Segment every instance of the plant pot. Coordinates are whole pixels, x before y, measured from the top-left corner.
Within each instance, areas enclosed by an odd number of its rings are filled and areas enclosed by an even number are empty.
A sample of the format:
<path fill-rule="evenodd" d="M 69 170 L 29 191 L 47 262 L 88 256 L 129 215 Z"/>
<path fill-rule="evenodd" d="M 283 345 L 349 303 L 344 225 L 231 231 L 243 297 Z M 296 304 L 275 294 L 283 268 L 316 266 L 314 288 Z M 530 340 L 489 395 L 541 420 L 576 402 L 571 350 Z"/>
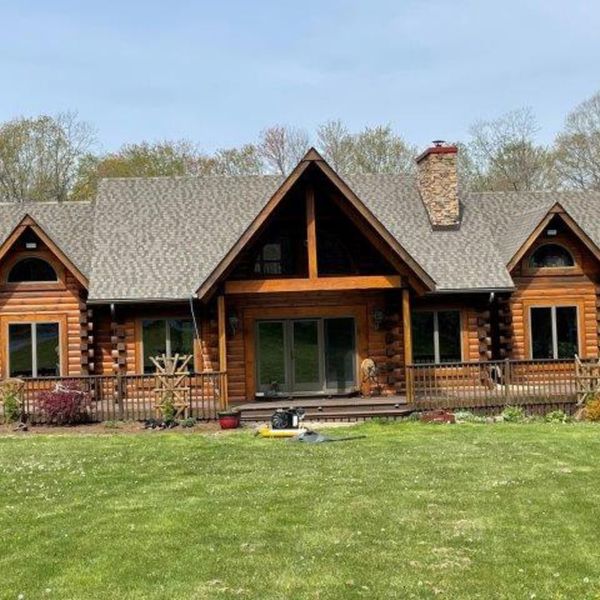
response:
<path fill-rule="evenodd" d="M 234 429 L 239 427 L 240 423 L 240 412 L 222 412 L 218 414 L 219 422 L 221 429 Z"/>

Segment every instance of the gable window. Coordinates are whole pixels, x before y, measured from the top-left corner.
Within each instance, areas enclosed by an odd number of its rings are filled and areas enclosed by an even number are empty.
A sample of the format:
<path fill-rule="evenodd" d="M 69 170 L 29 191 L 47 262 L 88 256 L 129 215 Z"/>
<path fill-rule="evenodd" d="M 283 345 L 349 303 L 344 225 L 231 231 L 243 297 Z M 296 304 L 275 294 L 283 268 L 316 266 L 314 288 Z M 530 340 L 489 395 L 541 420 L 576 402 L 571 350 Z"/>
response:
<path fill-rule="evenodd" d="M 531 307 L 530 314 L 531 355 L 533 359 L 560 359 L 573 358 L 578 351 L 578 340 L 577 307 L 573 306 L 553 306 L 551 307 Z"/>
<path fill-rule="evenodd" d="M 531 256 L 529 262 L 530 268 L 556 268 L 573 267 L 575 264 L 573 257 L 567 249 L 560 245 L 556 244 L 544 244 L 535 250 Z"/>
<path fill-rule="evenodd" d="M 11 283 L 26 282 L 24 283 L 47 282 L 54 282 L 58 281 L 56 272 L 52 266 L 44 260 L 36 257 L 31 257 L 18 261 L 12 268 L 9 273 L 7 281 Z"/>
<path fill-rule="evenodd" d="M 258 275 L 271 276 L 291 274 L 290 255 L 290 240 L 287 238 L 281 238 L 264 244 L 256 257 L 254 265 L 254 273 Z"/>
<path fill-rule="evenodd" d="M 60 376 L 60 356 L 59 323 L 14 323 L 8 325 L 9 369 L 10 377 L 27 377 Z"/>
<path fill-rule="evenodd" d="M 412 326 L 413 350 L 413 359 L 415 363 L 439 363 L 458 362 L 462 361 L 461 344 L 461 335 L 460 312 L 456 310 L 439 310 L 434 311 L 414 311 L 411 316 Z"/>
<path fill-rule="evenodd" d="M 192 321 L 188 319 L 150 319 L 142 321 L 142 352 L 144 373 L 154 373 L 156 369 L 150 358 L 164 354 L 169 357 L 180 355 L 193 355 L 193 346 L 194 334 Z M 188 370 L 193 370 L 193 358 L 188 364 Z"/>

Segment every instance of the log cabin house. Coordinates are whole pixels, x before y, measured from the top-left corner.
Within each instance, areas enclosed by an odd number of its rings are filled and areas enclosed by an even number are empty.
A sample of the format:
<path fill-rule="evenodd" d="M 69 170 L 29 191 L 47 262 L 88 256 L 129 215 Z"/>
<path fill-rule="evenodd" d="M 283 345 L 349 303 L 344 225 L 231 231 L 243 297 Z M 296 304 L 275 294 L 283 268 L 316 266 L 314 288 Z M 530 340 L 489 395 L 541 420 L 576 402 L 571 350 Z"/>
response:
<path fill-rule="evenodd" d="M 220 400 L 231 405 L 287 397 L 405 396 L 413 364 L 444 372 L 451 365 L 488 364 L 504 360 L 549 362 L 598 357 L 598 286 L 600 279 L 600 194 L 589 192 L 461 193 L 458 182 L 456 147 L 437 143 L 418 157 L 415 178 L 394 174 L 340 175 L 312 148 L 287 178 L 273 176 L 120 178 L 103 180 L 96 199 L 88 203 L 5 203 L 0 205 L 0 375 L 29 378 L 152 373 L 151 355 L 192 353 L 194 372 L 220 371 L 226 374 Z"/>

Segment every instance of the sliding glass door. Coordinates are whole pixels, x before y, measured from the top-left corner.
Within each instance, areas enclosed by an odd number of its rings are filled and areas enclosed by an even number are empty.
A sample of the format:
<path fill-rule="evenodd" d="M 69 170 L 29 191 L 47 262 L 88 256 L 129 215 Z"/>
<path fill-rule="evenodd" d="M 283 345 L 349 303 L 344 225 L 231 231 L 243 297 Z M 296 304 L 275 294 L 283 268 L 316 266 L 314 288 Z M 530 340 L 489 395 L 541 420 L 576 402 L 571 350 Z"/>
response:
<path fill-rule="evenodd" d="M 285 395 L 299 393 L 348 393 L 356 388 L 355 323 L 353 318 L 310 318 L 308 319 L 289 319 L 262 321 L 257 321 L 256 332 L 257 390 L 264 395 Z"/>

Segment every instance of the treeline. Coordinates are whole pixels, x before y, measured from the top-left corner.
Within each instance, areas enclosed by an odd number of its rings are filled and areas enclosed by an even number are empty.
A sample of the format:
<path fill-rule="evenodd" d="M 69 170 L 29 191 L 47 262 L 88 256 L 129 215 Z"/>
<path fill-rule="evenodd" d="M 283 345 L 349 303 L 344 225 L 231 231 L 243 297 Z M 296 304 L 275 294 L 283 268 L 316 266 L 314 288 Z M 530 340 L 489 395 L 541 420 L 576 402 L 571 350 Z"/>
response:
<path fill-rule="evenodd" d="M 123 145 L 117 152 L 98 153 L 95 128 L 79 119 L 76 113 L 63 113 L 59 115 L 12 119 L 0 125 L 0 197 L 9 201 L 80 200 L 94 196 L 100 177 L 119 177 L 179 175 L 252 175 L 270 173 L 285 175 L 293 168 L 311 145 L 315 146 L 339 173 L 394 173 L 411 174 L 418 149 L 387 125 L 368 127 L 353 133 L 339 120 L 327 121 L 312 134 L 302 129 L 279 125 L 272 126 L 261 132 L 256 142 L 205 154 L 197 144 L 187 140 L 144 142 Z M 562 129 L 549 146 L 536 142 L 539 127 L 531 109 L 518 109 L 493 120 L 475 122 L 470 129 L 468 139 L 454 142 L 460 146 L 460 174 L 463 187 L 478 191 L 517 191 L 543 189 L 585 189 L 600 190 L 600 92 L 574 108 L 567 116 Z"/>

